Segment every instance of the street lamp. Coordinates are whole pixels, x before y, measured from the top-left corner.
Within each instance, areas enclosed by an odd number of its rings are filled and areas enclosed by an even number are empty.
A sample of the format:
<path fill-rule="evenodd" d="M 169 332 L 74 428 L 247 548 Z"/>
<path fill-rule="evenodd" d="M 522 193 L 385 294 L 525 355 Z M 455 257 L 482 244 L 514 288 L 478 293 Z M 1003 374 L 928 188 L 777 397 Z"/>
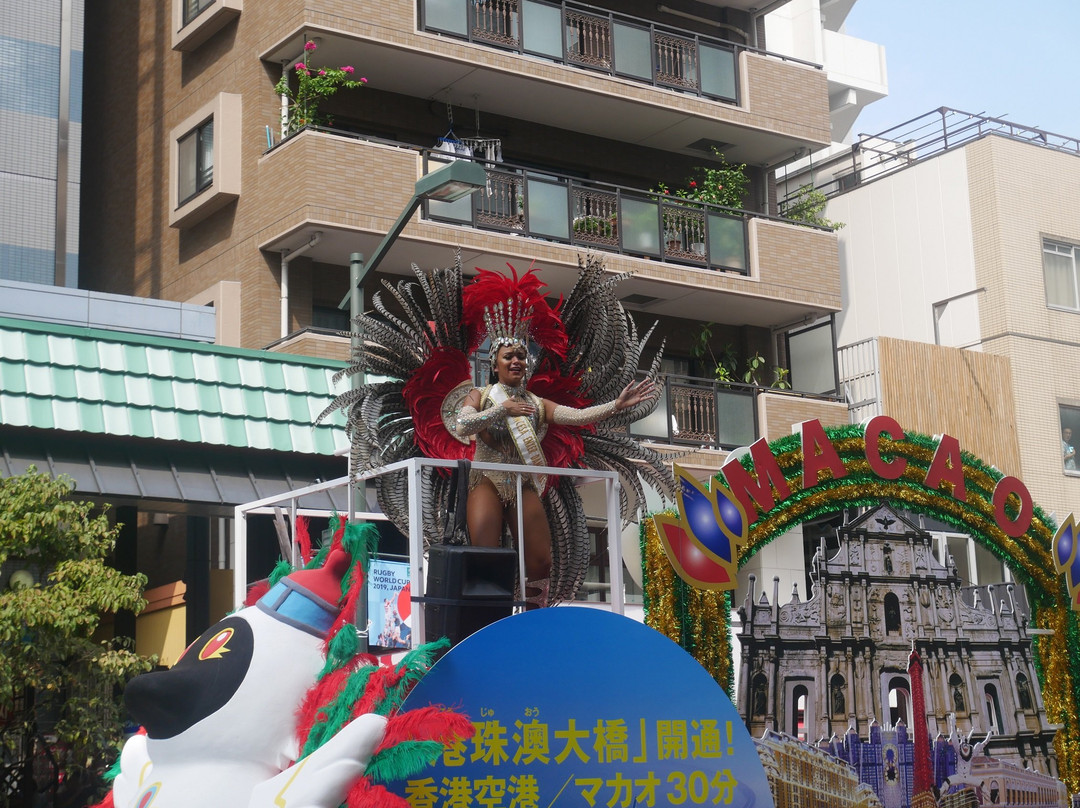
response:
<path fill-rule="evenodd" d="M 348 303 L 352 324 L 350 344 L 351 354 L 355 356 L 362 343 L 363 335 L 356 330 L 355 319 L 363 313 L 364 301 L 363 284 L 368 274 L 379 265 L 416 210 L 425 199 L 446 202 L 456 201 L 485 187 L 487 180 L 487 173 L 480 164 L 470 161 L 456 160 L 420 178 L 414 185 L 414 191 L 407 204 L 366 262 L 362 253 L 351 253 L 350 258 L 350 290 L 338 306 L 343 310 Z M 361 630 L 365 647 L 368 641 L 366 629 L 367 623 L 366 580 L 361 596 L 358 600 L 356 612 L 356 624 Z M 366 480 L 356 484 L 356 495 L 367 511 L 367 490 Z M 365 374 L 361 372 L 352 376 L 352 388 L 357 389 L 365 383 Z M 350 505 L 350 518 L 354 509 Z M 352 476 L 352 469 L 350 464 L 350 481 Z"/>
<path fill-rule="evenodd" d="M 418 207 L 424 199 L 446 202 L 456 201 L 486 186 L 487 173 L 480 164 L 469 161 L 457 160 L 419 178 L 414 185 L 414 192 L 408 203 L 367 261 L 361 253 L 353 253 L 350 257 L 350 290 L 338 307 L 343 310 L 348 302 L 350 309 L 350 319 L 354 319 L 363 312 L 363 282 L 368 274 L 379 265 Z M 358 335 L 353 333 L 353 348 L 357 346 Z"/>

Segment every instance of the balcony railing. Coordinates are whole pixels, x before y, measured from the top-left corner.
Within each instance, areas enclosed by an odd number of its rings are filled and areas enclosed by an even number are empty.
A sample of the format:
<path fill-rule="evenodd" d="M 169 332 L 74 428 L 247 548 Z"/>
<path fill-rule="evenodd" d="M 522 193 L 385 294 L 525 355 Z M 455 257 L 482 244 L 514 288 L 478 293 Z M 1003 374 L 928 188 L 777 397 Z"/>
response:
<path fill-rule="evenodd" d="M 765 431 L 758 421 L 758 398 L 764 395 L 790 397 L 803 400 L 833 404 L 839 400 L 836 396 L 815 394 L 789 390 L 685 376 L 669 375 L 665 379 L 664 396 L 653 414 L 631 426 L 631 433 L 637 437 L 670 444 L 713 449 L 730 449 L 753 444 Z"/>
<path fill-rule="evenodd" d="M 727 449 L 750 445 L 758 436 L 756 397 L 766 388 L 738 383 L 719 383 L 710 379 L 670 375 L 666 379 L 663 398 L 653 414 L 631 426 L 631 433 L 638 437 L 676 445 L 691 445 L 704 448 Z"/>
<path fill-rule="evenodd" d="M 512 50 L 661 87 L 670 88 L 732 103 L 738 103 L 737 51 L 744 46 L 654 24 L 648 21 L 581 4 L 535 0 L 420 0 L 420 29 L 456 36 L 473 42 Z"/>
<path fill-rule="evenodd" d="M 428 202 L 425 213 L 429 218 L 471 225 L 478 228 L 515 233 L 588 248 L 603 248 L 623 254 L 680 262 L 704 268 L 749 274 L 747 221 L 758 214 L 630 188 L 581 180 L 550 172 L 541 172 L 504 163 L 485 163 L 489 183 L 485 191 L 452 203 Z M 441 152 L 425 153 L 425 173 L 433 169 L 430 164 L 449 159 Z"/>

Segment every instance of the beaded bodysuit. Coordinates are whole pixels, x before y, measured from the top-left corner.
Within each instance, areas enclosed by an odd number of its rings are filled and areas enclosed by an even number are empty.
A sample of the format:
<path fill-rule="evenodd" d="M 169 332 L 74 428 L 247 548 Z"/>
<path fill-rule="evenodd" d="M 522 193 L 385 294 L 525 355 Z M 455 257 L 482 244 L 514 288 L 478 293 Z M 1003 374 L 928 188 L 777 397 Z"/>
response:
<path fill-rule="evenodd" d="M 496 419 L 477 437 L 474 461 L 521 465 L 525 463 L 519 453 L 508 427 L 507 419 Z M 516 503 L 516 473 L 500 471 L 481 471 L 473 469 L 470 476 L 470 490 L 474 489 L 485 477 L 493 483 L 505 507 Z M 539 439 L 543 439 L 547 426 L 544 416 L 544 404 L 540 398 L 524 390 L 523 397 L 536 408 L 534 414 L 528 418 Z M 493 401 L 490 394 L 494 385 L 490 385 L 481 391 L 481 412 L 500 405 Z M 537 490 L 533 476 L 523 476 L 522 485 Z"/>

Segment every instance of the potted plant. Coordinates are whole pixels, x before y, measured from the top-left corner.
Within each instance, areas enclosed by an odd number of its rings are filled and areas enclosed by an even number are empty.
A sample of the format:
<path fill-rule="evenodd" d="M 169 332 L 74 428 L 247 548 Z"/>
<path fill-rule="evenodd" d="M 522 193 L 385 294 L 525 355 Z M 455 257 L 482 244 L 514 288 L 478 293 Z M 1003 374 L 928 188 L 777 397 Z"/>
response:
<path fill-rule="evenodd" d="M 365 77 L 354 79 L 355 70 L 350 64 L 337 68 L 314 68 L 310 66 L 310 59 L 317 47 L 316 42 L 308 41 L 304 47 L 304 59 L 294 65 L 293 72 L 296 78 L 296 86 L 294 90 L 287 73 L 283 74 L 275 86 L 275 92 L 288 98 L 288 122 L 285 134 L 289 136 L 310 125 L 319 125 L 333 123 L 329 116 L 319 114 L 319 106 L 323 100 L 332 96 L 341 88 L 352 89 L 363 87 L 368 82 Z"/>
<path fill-rule="evenodd" d="M 601 238 L 606 240 L 618 237 L 617 216 L 613 215 L 609 216 L 586 215 L 574 219 L 573 226 L 575 236 L 584 237 Z"/>
<path fill-rule="evenodd" d="M 701 325 L 694 337 L 690 352 L 693 357 L 707 360 L 713 367 L 713 374 L 716 381 L 723 384 L 732 383 L 742 383 L 759 387 L 766 386 L 765 380 L 759 377 L 767 368 L 767 363 L 764 357 L 757 352 L 744 358 L 739 356 L 733 346 L 729 343 L 718 353 L 714 352 L 711 344 L 713 323 L 709 322 Z M 788 378 L 790 371 L 779 366 L 772 367 L 773 379 L 767 386 L 773 389 L 792 389 Z"/>

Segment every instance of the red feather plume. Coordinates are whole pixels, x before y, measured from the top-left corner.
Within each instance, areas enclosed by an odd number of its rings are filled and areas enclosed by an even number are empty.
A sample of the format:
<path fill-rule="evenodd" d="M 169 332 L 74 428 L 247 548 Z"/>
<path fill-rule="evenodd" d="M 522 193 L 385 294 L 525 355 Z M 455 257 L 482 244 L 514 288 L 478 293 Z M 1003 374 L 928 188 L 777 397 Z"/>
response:
<path fill-rule="evenodd" d="M 450 711 L 440 706 L 425 706 L 391 716 L 387 724 L 383 740 L 376 751 L 380 751 L 406 741 L 427 740 L 436 740 L 445 745 L 461 740 L 468 740 L 475 734 L 475 727 L 468 717 L 462 714 Z"/>
<path fill-rule="evenodd" d="M 270 589 L 270 585 L 268 579 L 262 579 L 252 584 L 249 588 L 245 599 L 243 605 L 247 607 L 255 605 Z"/>
<path fill-rule="evenodd" d="M 309 530 L 309 521 L 307 517 L 299 514 L 296 519 L 295 530 L 295 536 L 299 549 L 302 563 L 306 564 L 312 559 L 312 548 Z"/>
<path fill-rule="evenodd" d="M 474 352 L 486 336 L 486 327 L 484 321 L 484 310 L 512 299 L 516 310 L 528 312 L 530 338 L 545 349 L 564 359 L 568 348 L 567 336 L 558 310 L 562 300 L 553 308 L 544 297 L 545 284 L 540 281 L 535 269 L 531 269 L 519 277 L 515 268 L 510 264 L 511 277 L 489 270 L 477 268 L 479 273 L 463 291 L 463 321 L 469 332 L 469 353 Z"/>
<path fill-rule="evenodd" d="M 433 349 L 430 357 L 412 376 L 404 386 L 402 394 L 413 420 L 415 440 L 422 454 L 427 457 L 452 459 L 471 458 L 474 447 L 462 443 L 453 437 L 444 426 L 441 413 L 441 406 L 444 399 L 456 386 L 470 378 L 471 368 L 467 357 L 458 349 L 442 346 Z"/>
<path fill-rule="evenodd" d="M 583 429 L 593 430 L 593 426 L 575 427 L 549 423 L 546 434 L 541 444 L 548 464 L 555 467 L 566 468 L 578 466 L 584 454 L 584 444 L 580 435 Z M 589 400 L 580 396 L 577 392 L 580 387 L 580 380 L 576 377 L 563 376 L 553 367 L 543 366 L 531 377 L 527 388 L 533 393 L 554 403 L 577 408 L 588 406 Z"/>

